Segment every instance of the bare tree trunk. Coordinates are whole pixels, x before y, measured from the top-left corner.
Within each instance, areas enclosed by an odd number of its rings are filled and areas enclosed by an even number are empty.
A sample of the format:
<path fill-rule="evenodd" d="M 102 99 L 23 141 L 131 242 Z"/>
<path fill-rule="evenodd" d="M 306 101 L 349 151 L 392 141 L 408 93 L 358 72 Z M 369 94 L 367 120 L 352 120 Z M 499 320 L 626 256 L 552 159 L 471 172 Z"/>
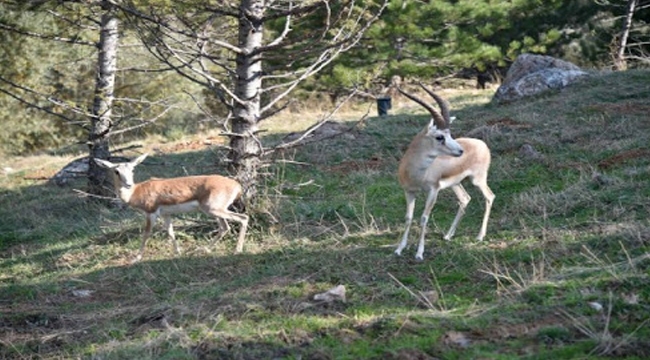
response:
<path fill-rule="evenodd" d="M 625 19 L 622 28 L 619 43 L 617 47 L 617 51 L 614 60 L 614 65 L 616 70 L 627 70 L 627 63 L 625 57 L 625 52 L 634 14 L 639 0 L 628 0 L 628 2 Z"/>
<path fill-rule="evenodd" d="M 266 6 L 264 0 L 242 0 L 240 10 L 238 44 L 243 51 L 236 55 L 236 74 L 234 94 L 238 97 L 234 101 L 232 125 L 233 134 L 230 141 L 231 152 L 229 157 L 232 161 L 231 165 L 236 177 L 244 186 L 247 196 L 253 197 L 262 148 L 255 136 L 258 129 L 258 123 L 260 116 L 260 109 L 262 81 L 262 56 L 254 51 L 263 45 L 263 17 Z"/>
<path fill-rule="evenodd" d="M 118 30 L 118 21 L 114 9 L 107 0 L 102 3 L 105 12 L 101 19 L 100 39 L 98 45 L 99 50 L 97 79 L 91 119 L 91 129 L 88 140 L 89 154 L 88 184 L 90 193 L 98 195 L 111 195 L 109 183 L 105 170 L 96 165 L 93 158 L 108 159 L 110 155 L 107 136 L 113 126 L 112 114 L 117 56 L 117 50 L 119 37 Z"/>

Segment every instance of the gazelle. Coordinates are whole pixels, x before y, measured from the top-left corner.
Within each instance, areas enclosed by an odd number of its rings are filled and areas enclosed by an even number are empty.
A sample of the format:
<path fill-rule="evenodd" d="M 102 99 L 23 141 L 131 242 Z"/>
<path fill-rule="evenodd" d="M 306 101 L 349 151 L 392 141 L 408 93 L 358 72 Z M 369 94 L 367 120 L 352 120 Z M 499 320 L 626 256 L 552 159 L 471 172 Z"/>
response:
<path fill-rule="evenodd" d="M 242 186 L 236 180 L 218 175 L 192 176 L 162 179 L 155 178 L 139 183 L 134 183 L 134 168 L 144 160 L 149 154 L 145 154 L 129 162 L 116 164 L 100 159 L 94 159 L 99 166 L 112 170 L 113 183 L 120 199 L 133 208 L 143 211 L 146 215 L 146 223 L 142 238 L 141 250 L 134 261 L 139 261 L 143 257 L 147 240 L 151 234 L 151 230 L 159 216 L 164 219 L 168 234 L 172 241 L 176 253 L 180 255 L 180 250 L 176 241 L 170 215 L 186 212 L 201 211 L 217 218 L 220 228 L 217 238 L 221 238 L 230 228 L 226 220 L 234 221 L 241 224 L 236 250 L 237 254 L 242 252 L 249 216 L 233 212 L 228 209 L 230 205 L 242 195 Z"/>
<path fill-rule="evenodd" d="M 466 138 L 452 139 L 449 128 L 451 121 L 448 104 L 440 97 L 420 83 L 420 85 L 436 102 L 440 108 L 440 113 L 432 106 L 423 100 L 399 89 L 402 94 L 426 108 L 432 116 L 430 123 L 413 139 L 400 162 L 398 171 L 399 181 L 405 192 L 407 206 L 405 228 L 402 238 L 395 252 L 398 256 L 406 246 L 410 227 L 412 223 L 416 194 L 421 191 L 427 192 L 425 207 L 420 222 L 421 230 L 416 257 L 417 261 L 423 259 L 425 233 L 428 220 L 440 190 L 451 187 L 459 200 L 459 209 L 449 230 L 444 237 L 447 241 L 452 238 L 471 198 L 460 183 L 466 178 L 470 178 L 473 184 L 479 188 L 486 200 L 485 211 L 481 228 L 477 238 L 479 241 L 484 238 L 492 204 L 495 196 L 487 185 L 488 172 L 491 160 L 490 150 L 484 142 L 478 139 Z"/>

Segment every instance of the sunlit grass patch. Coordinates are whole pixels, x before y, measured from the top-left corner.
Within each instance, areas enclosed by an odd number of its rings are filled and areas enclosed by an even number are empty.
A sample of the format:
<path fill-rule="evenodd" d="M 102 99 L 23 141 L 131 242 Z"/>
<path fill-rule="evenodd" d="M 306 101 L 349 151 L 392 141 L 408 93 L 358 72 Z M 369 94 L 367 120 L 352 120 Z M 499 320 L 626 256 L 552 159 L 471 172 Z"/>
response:
<path fill-rule="evenodd" d="M 444 91 L 458 120 L 452 124 L 452 134 L 481 136 L 490 146 L 494 157 L 488 181 L 496 197 L 485 241 L 475 241 L 484 207 L 482 196 L 471 186 L 465 186 L 473 198 L 452 242 L 441 239 L 458 208 L 452 191 L 441 192 L 430 219 L 423 262 L 414 260 L 418 223 L 401 258 L 393 253 L 404 226 L 405 199 L 396 177 L 397 164 L 410 140 L 429 120 L 422 110 L 396 98 L 391 116 L 368 118 L 341 137 L 335 137 L 278 154 L 260 183 L 260 195 L 247 209 L 253 216 L 244 254 L 234 254 L 234 234 L 210 245 L 217 223 L 202 215 L 183 215 L 175 223 L 183 254 L 176 257 L 160 223 L 148 244 L 144 262 L 130 263 L 139 249 L 144 217 L 133 210 L 91 201 L 75 190 L 83 189 L 83 180 L 69 187 L 56 187 L 27 176 L 36 170 L 46 172 L 64 164 L 68 158 L 9 159 L 16 171 L 0 180 L 0 357 L 141 359 L 254 358 L 393 359 L 416 358 L 527 358 L 648 357 L 650 282 L 649 162 L 645 154 L 648 130 L 641 100 L 647 94 L 646 73 L 633 71 L 596 77 L 560 92 L 504 106 L 490 104 L 488 91 Z M 220 172 L 214 160 L 222 148 L 205 146 L 195 138 L 177 143 L 157 138 L 141 150 L 157 149 L 136 176 L 140 179 Z M 299 129 L 281 119 L 269 125 L 269 143 Z M 345 286 L 345 301 L 318 302 L 313 296 L 340 285 Z M 339 117 L 352 127 L 358 117 Z M 532 158 L 526 151 L 525 144 L 538 152 Z M 422 200 L 416 204 L 416 218 L 422 212 Z M 300 120 L 316 121 L 311 114 Z"/>

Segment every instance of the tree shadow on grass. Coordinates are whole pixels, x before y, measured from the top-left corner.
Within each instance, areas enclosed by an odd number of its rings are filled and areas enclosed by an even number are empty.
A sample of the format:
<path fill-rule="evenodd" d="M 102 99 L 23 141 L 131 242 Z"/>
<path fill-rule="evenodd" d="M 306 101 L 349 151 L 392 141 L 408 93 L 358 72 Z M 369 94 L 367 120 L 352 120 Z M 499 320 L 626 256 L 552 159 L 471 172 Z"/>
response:
<path fill-rule="evenodd" d="M 443 315 L 446 311 L 465 308 L 472 303 L 487 304 L 497 301 L 494 279 L 476 270 L 488 265 L 480 259 L 501 259 L 508 251 L 495 250 L 485 246 L 470 246 L 463 240 L 448 242 L 428 240 L 424 262 L 412 259 L 413 242 L 401 258 L 392 254 L 393 234 L 350 236 L 345 242 L 325 240 L 303 245 L 287 244 L 284 248 L 257 254 L 184 256 L 158 260 L 145 260 L 137 264 L 122 266 L 108 266 L 77 274 L 73 277 L 2 286 L 0 300 L 3 316 L 0 325 L 3 356 L 61 356 L 92 348 L 92 355 L 110 358 L 141 356 L 152 358 L 163 356 L 198 358 L 260 358 L 297 356 L 303 354 L 328 354 L 329 350 L 321 348 L 329 340 L 371 343 L 384 336 L 414 335 L 431 336 L 460 327 L 465 329 L 471 317 L 456 321 Z M 325 304 L 314 302 L 313 295 L 337 284 L 344 284 L 348 290 L 346 302 Z M 433 310 L 415 295 L 439 289 L 445 297 L 445 308 L 438 302 Z M 400 324 L 414 312 L 425 314 L 431 311 L 422 325 L 413 325 L 400 331 Z M 379 341 L 370 353 L 375 356 L 390 353 L 387 343 Z M 254 328 L 270 322 L 277 323 L 260 335 Z M 368 324 L 353 318 L 360 313 L 369 314 Z M 387 328 L 383 325 L 386 321 L 393 324 Z"/>
<path fill-rule="evenodd" d="M 12 344 L 2 351 L 3 355 L 60 353 L 67 348 L 103 347 L 112 341 L 124 341 L 124 348 L 120 350 L 110 346 L 104 351 L 108 355 L 132 350 L 131 357 L 143 349 L 128 350 L 128 342 L 161 333 L 169 337 L 161 340 L 152 351 L 167 354 L 180 350 L 202 356 L 218 355 L 227 358 L 252 358 L 259 356 L 290 354 L 295 346 L 301 347 L 305 344 L 286 344 L 279 332 L 275 341 L 251 341 L 248 334 L 239 338 L 234 335 L 186 343 L 185 334 L 172 335 L 177 330 L 195 325 L 216 326 L 221 322 L 237 325 L 242 322 L 258 322 L 265 318 L 292 317 L 298 315 L 331 317 L 346 311 L 347 304 L 335 304 L 321 307 L 311 304 L 308 296 L 324 283 L 348 281 L 340 270 L 337 275 L 328 274 L 337 256 L 330 253 L 309 254 L 306 250 L 293 249 L 291 253 L 277 252 L 271 254 L 184 258 L 144 262 L 130 266 L 106 268 L 79 276 L 73 282 L 66 280 L 25 285 L 14 285 L 0 296 L 4 316 L 1 325 L 4 344 Z M 301 294 L 297 296 L 290 295 L 286 288 L 300 287 Z M 87 296 L 74 295 L 81 289 L 91 294 Z M 362 279 L 353 275 L 357 282 Z"/>
<path fill-rule="evenodd" d="M 73 195 L 72 190 L 37 185 L 24 190 L 3 192 L 0 196 L 0 229 L 6 235 L 1 246 L 3 272 L 19 272 L 21 280 L 3 277 L 0 282 L 0 353 L 1 357 L 40 357 L 95 356 L 109 358 L 161 357 L 188 358 L 263 358 L 307 355 L 332 357 L 333 342 L 372 348 L 366 355 L 380 357 L 392 337 L 401 340 L 409 333 L 435 341 L 445 329 L 477 329 L 471 318 L 491 329 L 496 311 L 480 309 L 477 314 L 450 318 L 444 314 L 457 309 L 462 315 L 473 306 L 503 308 L 495 277 L 481 271 L 499 264 L 517 270 L 531 268 L 534 258 L 558 244 L 543 240 L 548 228 L 526 237 L 540 240 L 539 244 L 517 242 L 502 249 L 470 242 L 481 216 L 463 218 L 458 239 L 444 243 L 433 230 L 427 237 L 424 263 L 414 261 L 414 239 L 401 257 L 394 256 L 392 247 L 397 242 L 398 232 L 357 235 L 354 229 L 328 229 L 316 238 L 310 230 L 298 234 L 288 226 L 279 226 L 281 240 L 257 253 L 235 255 L 222 250 L 211 256 L 200 252 L 155 260 L 171 251 L 165 239 L 165 252 L 153 250 L 157 245 L 149 244 L 144 262 L 129 265 L 122 254 L 107 255 L 90 249 L 125 245 L 130 240 L 139 247 L 141 225 L 121 230 L 127 220 L 141 224 L 143 216 L 132 211 L 124 212 L 93 205 Z M 342 139 L 314 146 L 308 156 L 320 161 L 326 175 L 328 170 L 344 169 L 336 180 L 345 186 L 360 185 L 354 172 L 395 171 L 396 161 L 373 162 L 373 167 L 349 166 L 350 156 L 361 163 L 366 159 L 398 159 L 408 141 L 428 119 L 423 116 L 391 124 L 387 121 L 369 123 L 366 132 L 391 132 L 391 139 L 346 149 L 351 140 Z M 215 156 L 208 150 L 184 153 L 153 155 L 136 169 L 136 179 L 224 172 L 223 168 L 206 160 Z M 315 304 L 312 295 L 342 283 L 348 289 L 347 303 Z M 307 220 L 326 227 L 338 221 L 354 220 L 354 212 L 342 220 L 346 207 L 337 206 L 322 210 L 332 218 L 321 224 L 318 210 Z M 521 301 L 517 312 L 505 312 L 515 320 L 522 320 L 522 315 L 554 310 Z M 614 253 L 599 236 L 581 239 L 601 252 Z M 430 308 L 419 296 L 437 290 L 444 301 Z M 209 225 L 179 227 L 199 238 L 209 234 Z M 563 254 L 580 254 L 583 243 L 579 240 L 562 246 Z M 74 259 L 63 263 L 56 261 L 70 252 L 85 253 L 92 261 Z M 412 313 L 422 314 L 424 326 L 403 325 Z M 434 217 L 455 212 L 443 204 L 437 204 Z M 491 223 L 489 237 L 499 241 L 498 225 Z M 32 269 L 21 270 L 21 264 L 37 264 L 38 273 L 24 274 Z M 627 232 L 615 232 L 606 238 L 625 241 Z M 264 219 L 253 225 L 248 241 L 257 234 L 254 226 L 265 229 Z M 376 189 L 383 199 L 397 186 Z M 395 204 L 378 202 L 371 205 L 383 211 Z M 339 187 L 349 203 L 354 189 Z M 323 191 L 312 194 L 321 201 L 332 201 Z M 165 236 L 159 225 L 154 243 Z M 389 218 L 389 224 L 401 224 L 401 218 Z M 643 249 L 636 244 L 633 254 Z"/>

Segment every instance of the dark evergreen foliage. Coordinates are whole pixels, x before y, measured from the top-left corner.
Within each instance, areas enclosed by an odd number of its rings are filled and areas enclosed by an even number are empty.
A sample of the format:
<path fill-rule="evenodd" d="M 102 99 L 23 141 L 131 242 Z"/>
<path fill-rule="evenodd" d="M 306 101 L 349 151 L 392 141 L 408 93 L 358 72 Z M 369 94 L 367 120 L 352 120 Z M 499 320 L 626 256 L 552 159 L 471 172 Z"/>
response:
<path fill-rule="evenodd" d="M 300 97 L 317 92 L 334 99 L 355 86 L 379 96 L 394 75 L 432 81 L 445 76 L 477 77 L 479 84 L 496 81 L 519 54 L 526 52 L 553 55 L 588 68 L 610 68 L 627 1 L 615 0 L 597 2 L 590 0 L 448 0 L 426 1 L 392 0 L 380 19 L 353 50 L 344 54 L 298 87 L 292 96 Z M 0 0 L 0 114 L 5 122 L 5 129 L 0 135 L 0 151 L 7 153 L 28 153 L 45 149 L 61 149 L 76 143 L 83 150 L 95 81 L 97 29 L 97 3 L 69 1 L 16 1 Z M 113 137 L 117 142 L 152 132 L 171 133 L 198 131 L 206 125 L 206 117 L 198 112 L 195 100 L 217 117 L 226 117 L 228 110 L 218 101 L 220 94 L 187 81 L 147 53 L 144 45 L 151 46 L 133 21 L 136 14 L 127 12 L 121 14 L 123 43 L 119 54 L 114 115 L 122 128 L 144 123 L 160 114 L 162 106 L 174 105 L 174 110 L 168 111 L 153 125 Z M 331 39 L 333 33 L 322 33 L 325 7 L 296 15 L 288 38 L 295 46 L 264 54 L 264 71 L 269 74 L 282 69 L 298 69 L 309 61 L 303 54 L 319 44 L 316 35 Z M 141 0 L 123 2 L 124 7 L 148 12 L 152 18 L 185 20 L 183 25 L 192 31 L 192 20 L 207 20 L 215 14 L 232 15 L 237 12 L 237 2 L 174 1 Z M 627 52 L 632 68 L 648 64 L 650 1 L 641 0 L 634 16 Z M 268 40 L 282 33 L 285 22 L 281 14 L 271 10 L 265 24 Z M 236 22 L 214 22 L 222 42 L 234 41 L 237 36 Z M 224 51 L 216 61 L 233 62 L 232 58 Z M 359 7 L 373 5 L 378 0 L 355 1 Z M 330 12 L 335 13 L 342 2 L 330 2 Z M 272 86 L 276 80 L 269 76 L 264 85 Z M 228 74 L 217 74 L 225 82 L 229 82 Z M 272 96 L 274 92 L 265 92 L 261 98 Z M 331 21 L 344 21 L 335 17 Z"/>

